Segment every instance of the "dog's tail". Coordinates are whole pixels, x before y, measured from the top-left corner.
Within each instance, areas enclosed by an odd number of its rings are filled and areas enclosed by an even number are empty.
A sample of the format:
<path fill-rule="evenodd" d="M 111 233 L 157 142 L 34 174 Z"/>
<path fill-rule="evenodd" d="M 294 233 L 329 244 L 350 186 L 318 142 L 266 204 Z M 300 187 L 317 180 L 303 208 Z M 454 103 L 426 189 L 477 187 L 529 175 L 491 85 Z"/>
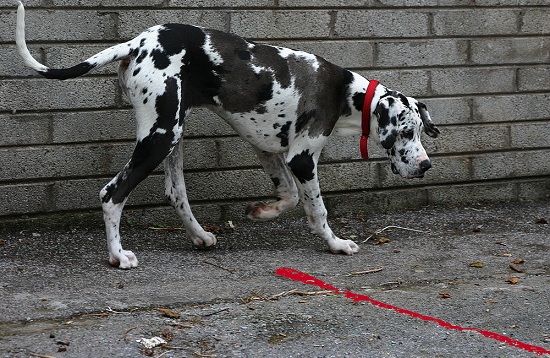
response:
<path fill-rule="evenodd" d="M 124 58 L 130 56 L 133 50 L 133 46 L 129 46 L 129 43 L 118 44 L 100 52 L 81 63 L 72 67 L 63 69 L 52 69 L 38 62 L 30 53 L 27 47 L 25 39 L 25 11 L 22 2 L 19 2 L 17 13 L 16 32 L 16 40 L 17 50 L 26 65 L 45 77 L 48 78 L 64 80 L 65 79 L 78 77 L 87 73 L 93 69 Z"/>

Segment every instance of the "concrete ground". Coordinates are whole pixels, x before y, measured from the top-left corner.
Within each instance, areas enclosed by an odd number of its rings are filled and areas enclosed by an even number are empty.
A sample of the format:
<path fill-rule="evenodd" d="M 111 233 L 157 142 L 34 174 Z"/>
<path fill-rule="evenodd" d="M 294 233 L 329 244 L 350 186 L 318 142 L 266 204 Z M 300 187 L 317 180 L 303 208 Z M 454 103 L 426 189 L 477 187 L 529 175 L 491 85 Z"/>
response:
<path fill-rule="evenodd" d="M 123 228 L 123 246 L 135 252 L 140 262 L 139 268 L 125 271 L 108 266 L 103 228 L 79 226 L 64 228 L 0 228 L 0 357 L 360 357 L 533 357 L 550 351 L 550 224 L 550 202 L 454 208 L 428 208 L 390 213 L 368 213 L 331 217 L 332 228 L 339 236 L 362 242 L 378 229 L 394 225 L 422 231 L 387 230 L 363 243 L 358 254 L 350 257 L 328 254 L 325 244 L 309 233 L 304 219 L 284 218 L 268 223 L 235 222 L 214 227 L 220 244 L 216 250 L 201 251 L 193 249 L 182 231 L 175 228 L 152 229 L 136 226 Z M 276 275 L 279 267 L 290 267 L 305 272 L 337 287 L 462 327 L 471 327 L 496 333 L 517 340 L 511 345 L 470 330 L 448 329 L 436 323 L 365 302 L 353 302 L 343 296 Z M 137 339 L 162 337 L 167 343 L 147 350 Z"/>

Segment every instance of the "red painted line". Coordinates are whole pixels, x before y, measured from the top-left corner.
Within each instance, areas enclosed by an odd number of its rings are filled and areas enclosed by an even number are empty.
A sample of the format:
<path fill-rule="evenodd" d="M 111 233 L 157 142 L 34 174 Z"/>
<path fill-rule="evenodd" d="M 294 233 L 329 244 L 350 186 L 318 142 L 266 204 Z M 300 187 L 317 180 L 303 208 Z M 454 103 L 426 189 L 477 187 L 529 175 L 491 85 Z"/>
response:
<path fill-rule="evenodd" d="M 324 282 L 313 276 L 291 268 L 284 267 L 276 270 L 276 274 L 283 277 L 306 284 L 316 286 L 323 290 L 328 290 L 333 291 L 337 294 L 341 294 L 355 302 L 361 301 L 365 301 L 375 306 L 394 311 L 398 313 L 407 315 L 411 317 L 433 322 L 449 330 L 466 331 L 473 331 L 479 333 L 485 337 L 495 340 L 520 349 L 540 355 L 545 354 L 550 354 L 550 350 L 537 346 L 525 343 L 500 334 L 475 328 L 458 326 L 437 318 L 425 315 L 376 300 L 364 295 L 354 293 L 350 291 L 340 289 L 330 284 Z"/>

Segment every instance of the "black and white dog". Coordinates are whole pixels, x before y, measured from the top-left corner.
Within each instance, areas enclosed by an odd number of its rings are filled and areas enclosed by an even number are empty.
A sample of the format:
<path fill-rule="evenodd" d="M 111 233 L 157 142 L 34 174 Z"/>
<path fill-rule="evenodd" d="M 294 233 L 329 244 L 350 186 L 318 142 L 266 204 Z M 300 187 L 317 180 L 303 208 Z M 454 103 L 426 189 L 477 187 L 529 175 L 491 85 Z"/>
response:
<path fill-rule="evenodd" d="M 269 203 L 250 203 L 246 211 L 248 218 L 255 220 L 270 220 L 295 207 L 301 198 L 312 231 L 327 241 L 331 252 L 351 255 L 359 250 L 355 242 L 338 238 L 327 225 L 327 213 L 321 197 L 317 174 L 318 159 L 329 136 L 362 135 L 361 145 L 365 146 L 368 134 L 387 150 L 393 172 L 407 178 L 421 177 L 432 166 L 420 139 L 422 130 L 434 138 L 440 133 L 432 122 L 424 104 L 311 54 L 286 48 L 253 43 L 235 35 L 188 25 L 172 24 L 154 26 L 127 42 L 110 47 L 71 68 L 51 69 L 37 62 L 28 51 L 25 40 L 24 9 L 20 2 L 17 17 L 16 40 L 18 51 L 25 64 L 47 78 L 62 79 L 74 78 L 113 61 L 121 61 L 119 71 L 121 86 L 134 107 L 137 123 L 137 142 L 130 161 L 100 192 L 111 264 L 125 269 L 137 266 L 138 262 L 132 251 L 123 250 L 120 241 L 119 227 L 122 210 L 130 192 L 164 160 L 166 194 L 179 215 L 193 244 L 198 247 L 210 247 L 216 244 L 216 237 L 202 228 L 192 214 L 185 190 L 181 141 L 185 120 L 192 108 L 202 106 L 210 109 L 229 123 L 239 135 L 251 144 L 276 188 L 277 199 Z"/>

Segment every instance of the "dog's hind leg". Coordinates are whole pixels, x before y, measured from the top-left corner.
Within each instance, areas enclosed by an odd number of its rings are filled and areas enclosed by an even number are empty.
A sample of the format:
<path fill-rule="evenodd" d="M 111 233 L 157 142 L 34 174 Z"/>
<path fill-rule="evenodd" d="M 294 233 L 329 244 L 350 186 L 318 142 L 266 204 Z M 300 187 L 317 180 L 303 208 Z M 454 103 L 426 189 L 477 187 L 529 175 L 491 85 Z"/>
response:
<path fill-rule="evenodd" d="M 191 240 L 194 246 L 201 248 L 211 247 L 216 244 L 216 238 L 212 233 L 205 231 L 195 218 L 192 212 L 188 201 L 183 172 L 183 144 L 181 140 L 180 142 L 166 159 L 164 163 L 165 179 L 165 194 L 170 200 L 172 205 L 175 209 L 182 220 L 187 233 Z"/>
<path fill-rule="evenodd" d="M 168 78 L 164 84 L 163 92 L 155 95 L 154 100 L 138 100 L 134 97 L 130 96 L 133 101 L 137 123 L 137 142 L 131 158 L 126 165 L 100 192 L 106 230 L 109 253 L 109 262 L 113 265 L 125 269 L 137 266 L 138 262 L 135 256 L 131 251 L 123 250 L 120 241 L 120 235 L 119 230 L 121 214 L 125 203 L 132 190 L 156 168 L 170 153 L 181 137 L 183 124 L 183 119 L 180 120 L 180 116 L 184 117 L 186 112 L 182 107 L 180 96 L 180 83 L 174 78 Z"/>
<path fill-rule="evenodd" d="M 264 169 L 271 179 L 275 186 L 277 200 L 270 202 L 253 202 L 248 204 L 245 210 L 245 213 L 248 219 L 261 221 L 274 219 L 283 213 L 295 207 L 299 201 L 298 190 L 293 176 L 285 162 L 284 154 L 270 153 L 263 151 L 258 148 L 253 147 Z"/>

